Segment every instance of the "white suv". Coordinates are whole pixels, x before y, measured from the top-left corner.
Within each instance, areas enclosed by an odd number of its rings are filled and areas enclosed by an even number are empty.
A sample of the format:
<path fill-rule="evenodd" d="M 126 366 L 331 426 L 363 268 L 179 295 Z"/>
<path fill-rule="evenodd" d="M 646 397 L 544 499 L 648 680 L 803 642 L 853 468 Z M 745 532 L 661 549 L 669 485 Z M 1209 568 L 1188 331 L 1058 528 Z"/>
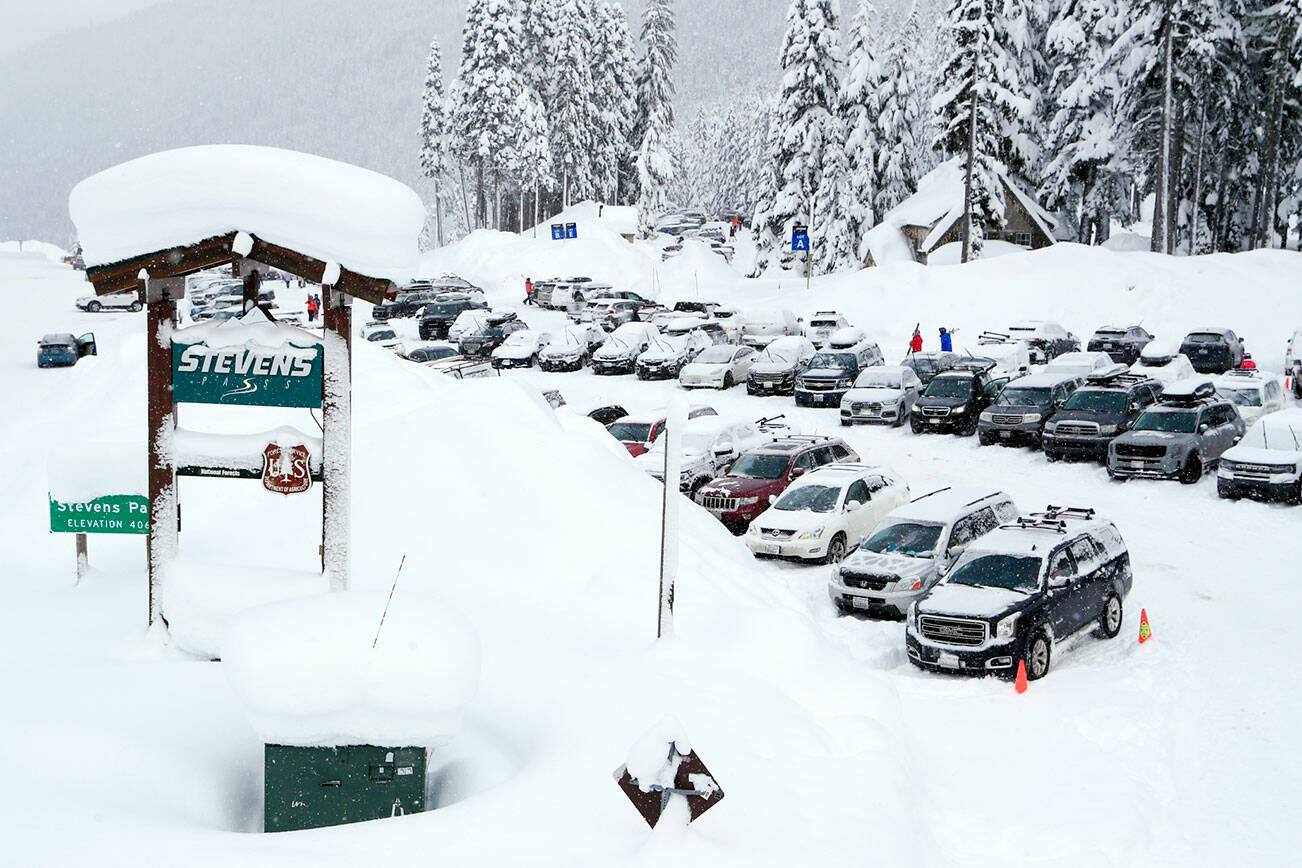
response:
<path fill-rule="evenodd" d="M 1246 496 L 1302 502 L 1302 409 L 1292 408 L 1263 416 L 1246 433 L 1240 442 L 1221 454 L 1217 469 L 1218 495 L 1223 498 L 1235 499 Z"/>
<path fill-rule="evenodd" d="M 786 489 L 770 507 L 753 520 L 744 540 L 755 557 L 776 557 L 835 564 L 860 543 L 884 516 L 908 500 L 910 488 L 896 472 L 886 467 L 855 464 L 830 464 L 804 475 Z"/>
<path fill-rule="evenodd" d="M 762 348 L 779 336 L 800 334 L 800 320 L 788 309 L 766 309 L 747 312 L 741 327 L 741 342 L 746 345 Z"/>
<path fill-rule="evenodd" d="M 803 334 L 817 347 L 822 347 L 836 331 L 851 325 L 845 316 L 835 311 L 817 311 L 809 319 L 803 330 Z"/>

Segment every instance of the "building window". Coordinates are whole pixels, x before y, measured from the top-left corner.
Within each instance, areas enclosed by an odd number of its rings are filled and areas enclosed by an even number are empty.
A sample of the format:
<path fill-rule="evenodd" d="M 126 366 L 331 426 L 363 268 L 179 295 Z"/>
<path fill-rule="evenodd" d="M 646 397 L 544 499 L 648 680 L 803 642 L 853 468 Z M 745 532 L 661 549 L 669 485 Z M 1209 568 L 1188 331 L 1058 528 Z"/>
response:
<path fill-rule="evenodd" d="M 1030 232 L 1013 232 L 1011 238 L 1012 242 L 1017 245 L 1026 247 L 1030 247 L 1032 243 L 1032 238 Z"/>

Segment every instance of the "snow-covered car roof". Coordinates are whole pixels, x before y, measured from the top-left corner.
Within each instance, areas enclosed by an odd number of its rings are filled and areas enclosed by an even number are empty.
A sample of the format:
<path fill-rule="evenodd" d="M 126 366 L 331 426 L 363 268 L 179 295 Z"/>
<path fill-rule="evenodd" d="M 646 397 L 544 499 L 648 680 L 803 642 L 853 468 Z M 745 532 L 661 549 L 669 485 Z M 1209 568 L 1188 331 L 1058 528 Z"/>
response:
<path fill-rule="evenodd" d="M 1095 351 L 1076 351 L 1061 354 L 1047 363 L 1046 367 L 1051 370 L 1058 368 L 1073 367 L 1091 367 L 1096 370 L 1111 366 L 1115 364 L 1107 353 Z"/>
<path fill-rule="evenodd" d="M 1042 559 L 1054 546 L 1076 536 L 1083 531 L 1089 531 L 1097 536 L 1110 549 L 1121 547 L 1120 539 L 1116 538 L 1115 547 L 1110 539 L 1115 533 L 1096 533 L 1112 526 L 1110 522 L 1099 517 L 1083 518 L 1064 516 L 1061 519 L 1065 527 L 1065 533 L 1050 526 L 1006 524 L 981 537 L 971 544 L 965 555 L 992 554 L 1032 555 Z"/>
<path fill-rule="evenodd" d="M 967 487 L 952 487 L 922 495 L 892 511 L 884 520 L 907 520 L 946 523 L 968 508 L 990 499 L 1007 499 L 1008 495 L 1001 491 L 987 488 Z"/>
<path fill-rule="evenodd" d="M 903 478 L 888 466 L 845 462 L 824 465 L 801 476 L 789 486 L 788 490 L 813 484 L 818 485 L 832 485 L 843 486 L 854 480 L 865 476 L 878 475 L 899 481 Z"/>
<path fill-rule="evenodd" d="M 1029 374 L 1009 381 L 1007 388 L 1011 389 L 1018 388 L 1051 388 L 1064 382 L 1079 380 L 1081 376 L 1077 373 L 1056 371 L 1047 369 Z"/>

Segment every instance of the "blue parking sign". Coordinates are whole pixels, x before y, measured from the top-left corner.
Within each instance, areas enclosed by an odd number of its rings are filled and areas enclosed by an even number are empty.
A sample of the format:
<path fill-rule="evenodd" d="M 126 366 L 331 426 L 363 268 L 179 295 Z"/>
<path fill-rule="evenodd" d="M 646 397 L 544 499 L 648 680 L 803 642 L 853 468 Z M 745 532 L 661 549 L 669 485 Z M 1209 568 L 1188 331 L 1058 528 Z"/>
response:
<path fill-rule="evenodd" d="M 575 223 L 567 223 L 564 228 L 565 230 L 564 237 L 568 239 L 577 239 L 577 227 Z"/>
<path fill-rule="evenodd" d="M 565 227 L 561 224 L 551 224 L 551 238 L 554 240 L 563 240 L 565 237 Z"/>
<path fill-rule="evenodd" d="M 793 251 L 809 251 L 810 247 L 809 237 L 806 226 L 797 224 L 793 227 L 792 234 L 791 243 Z"/>

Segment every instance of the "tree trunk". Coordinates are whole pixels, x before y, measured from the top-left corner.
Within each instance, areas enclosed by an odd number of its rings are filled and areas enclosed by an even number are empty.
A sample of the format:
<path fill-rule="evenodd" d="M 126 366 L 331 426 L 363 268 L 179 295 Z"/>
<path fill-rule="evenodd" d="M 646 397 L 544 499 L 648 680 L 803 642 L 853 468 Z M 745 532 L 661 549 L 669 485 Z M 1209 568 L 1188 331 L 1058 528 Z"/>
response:
<path fill-rule="evenodd" d="M 467 188 L 463 164 L 458 161 L 458 171 L 460 182 L 460 188 L 466 231 L 468 232 L 473 228 L 471 218 L 467 194 Z"/>
<path fill-rule="evenodd" d="M 1172 138 L 1169 155 L 1170 169 L 1168 185 L 1167 230 L 1167 251 L 1172 254 L 1176 252 L 1179 227 L 1181 215 L 1183 162 L 1184 150 L 1186 98 L 1175 96 Z"/>
<path fill-rule="evenodd" d="M 970 97 L 970 113 L 964 196 L 964 224 L 961 257 L 961 263 L 969 262 L 971 250 L 972 218 L 972 189 L 975 155 L 978 102 L 976 88 L 976 71 L 974 66 Z"/>
<path fill-rule="evenodd" d="M 476 223 L 474 228 L 480 228 L 484 227 L 486 220 L 487 205 L 482 158 L 476 158 Z"/>
<path fill-rule="evenodd" d="M 1194 187 L 1193 199 L 1191 212 L 1191 227 L 1189 237 L 1189 255 L 1193 256 L 1196 252 L 1196 242 L 1198 231 L 1199 218 L 1202 205 L 1203 159 L 1206 124 L 1206 107 L 1205 98 L 1200 100 L 1200 117 L 1196 153 Z"/>
<path fill-rule="evenodd" d="M 1256 219 L 1257 226 L 1256 239 L 1257 246 L 1268 247 L 1272 245 L 1276 219 L 1276 209 L 1279 167 L 1279 146 L 1283 113 L 1283 103 L 1287 74 L 1287 63 L 1289 39 L 1285 20 L 1281 18 L 1280 31 L 1276 41 L 1276 54 L 1271 75 L 1271 92 L 1268 105 L 1267 125 L 1263 157 L 1260 169 L 1259 188 L 1260 217 Z"/>
<path fill-rule="evenodd" d="M 445 238 L 443 225 L 442 202 L 440 185 L 437 176 L 434 180 L 435 215 L 436 217 L 436 247 L 440 247 L 444 246 Z"/>
<path fill-rule="evenodd" d="M 1160 118 L 1158 163 L 1154 173 L 1154 204 L 1150 246 L 1151 252 L 1168 253 L 1167 241 L 1169 237 L 1167 225 L 1169 218 L 1167 210 L 1169 199 L 1172 95 L 1173 85 L 1173 44 L 1171 20 L 1171 3 L 1167 2 L 1162 31 L 1163 57 L 1163 91 Z"/>

